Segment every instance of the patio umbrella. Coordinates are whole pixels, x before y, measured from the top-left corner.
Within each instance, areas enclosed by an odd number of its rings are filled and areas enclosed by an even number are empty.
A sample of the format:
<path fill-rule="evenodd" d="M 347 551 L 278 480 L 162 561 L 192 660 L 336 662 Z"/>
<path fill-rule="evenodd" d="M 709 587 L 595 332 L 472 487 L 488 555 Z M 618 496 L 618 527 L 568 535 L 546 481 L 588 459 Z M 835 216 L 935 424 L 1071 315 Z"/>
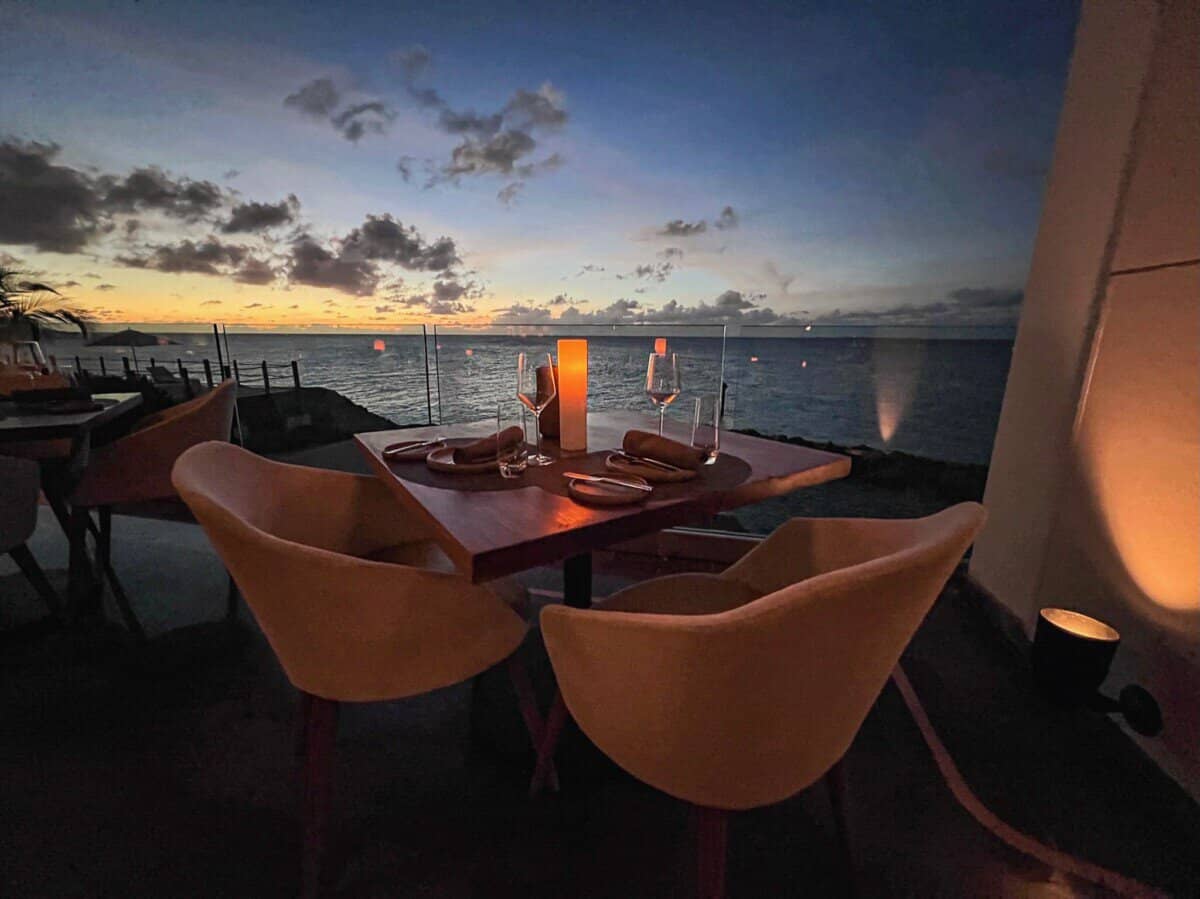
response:
<path fill-rule="evenodd" d="M 165 337 L 155 335 L 129 328 L 124 330 L 96 338 L 88 342 L 88 346 L 128 347 L 132 350 L 135 370 L 138 370 L 138 362 L 136 352 L 136 347 L 178 345 L 178 342 Z"/>

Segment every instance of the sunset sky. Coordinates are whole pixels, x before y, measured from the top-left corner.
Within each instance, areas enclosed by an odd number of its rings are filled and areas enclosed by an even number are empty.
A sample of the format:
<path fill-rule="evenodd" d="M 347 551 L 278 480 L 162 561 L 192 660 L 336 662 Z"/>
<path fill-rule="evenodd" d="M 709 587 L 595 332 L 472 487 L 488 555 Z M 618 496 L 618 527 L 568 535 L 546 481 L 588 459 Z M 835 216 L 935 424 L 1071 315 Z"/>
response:
<path fill-rule="evenodd" d="M 385 327 L 409 322 L 610 321 L 1006 324 L 1015 320 L 1036 226 L 1076 15 L 1070 2 L 757 4 L 481 3 L 246 4 L 107 1 L 0 5 L 0 260 L 58 286 L 84 309 L 106 321 Z"/>

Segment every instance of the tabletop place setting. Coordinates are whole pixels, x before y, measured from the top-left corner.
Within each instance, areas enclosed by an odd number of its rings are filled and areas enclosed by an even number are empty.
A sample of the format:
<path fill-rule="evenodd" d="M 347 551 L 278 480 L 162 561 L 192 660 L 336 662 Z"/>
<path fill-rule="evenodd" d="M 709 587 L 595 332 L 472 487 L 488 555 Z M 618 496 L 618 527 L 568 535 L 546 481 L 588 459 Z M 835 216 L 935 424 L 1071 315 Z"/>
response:
<path fill-rule="evenodd" d="M 720 394 L 695 397 L 689 443 L 664 435 L 666 410 L 683 394 L 681 357 L 667 351 L 665 339 L 658 338 L 648 359 L 643 392 L 659 415 L 655 430 L 632 428 L 625 432 L 619 446 L 589 452 L 587 441 L 587 340 L 559 340 L 557 364 L 552 353 L 518 353 L 514 393 L 497 400 L 494 430 L 482 437 L 435 436 L 390 443 L 379 451 L 385 462 L 409 470 L 421 464 L 431 471 L 451 475 L 494 475 L 502 481 L 549 487 L 561 482 L 570 498 L 590 506 L 636 505 L 652 497 L 659 486 L 685 483 L 696 479 L 705 466 L 714 464 L 719 456 L 721 412 Z M 463 481 L 460 489 L 488 489 L 475 478 L 469 484 Z M 491 487 L 516 486 L 493 483 Z"/>

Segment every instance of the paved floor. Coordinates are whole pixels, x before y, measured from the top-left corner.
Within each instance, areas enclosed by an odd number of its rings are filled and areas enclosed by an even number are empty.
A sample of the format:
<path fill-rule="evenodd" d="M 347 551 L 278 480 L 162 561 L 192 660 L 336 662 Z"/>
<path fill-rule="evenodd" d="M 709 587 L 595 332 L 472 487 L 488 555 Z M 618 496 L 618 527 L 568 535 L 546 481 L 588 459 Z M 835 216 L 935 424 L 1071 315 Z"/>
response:
<path fill-rule="evenodd" d="M 298 840 L 291 690 L 248 615 L 236 630 L 210 624 L 223 614 L 225 576 L 198 527 L 116 518 L 114 559 L 153 639 L 149 650 L 130 650 L 115 626 L 54 633 L 30 624 L 41 612 L 8 560 L 0 562 L 0 893 L 4 897 L 289 896 L 296 891 Z M 687 811 L 577 747 L 563 767 L 564 793 L 530 802 L 524 794 L 529 769 L 503 679 L 486 680 L 479 729 L 490 736 L 486 746 L 471 737 L 471 691 L 462 685 L 416 699 L 348 708 L 339 734 L 336 807 L 337 896 L 508 897 L 688 896 L 693 879 Z M 968 589 L 948 589 L 907 653 L 904 666 L 940 734 L 975 792 L 1007 822 L 1040 840 L 1177 896 L 1200 896 L 1200 809 L 1147 762 L 1111 722 L 1087 712 L 1068 717 L 1039 703 L 1029 689 L 1023 660 L 985 624 Z M 894 686 L 886 688 L 847 757 L 855 860 L 861 896 L 1106 896 L 1112 893 L 1034 861 L 983 828 L 955 801 Z M 787 802 L 734 818 L 728 886 L 732 897 L 846 895 L 848 879 L 838 864 L 827 797 L 818 787 Z M 47 515 L 33 541 L 34 550 L 59 579 L 66 559 L 61 538 Z M 535 633 L 525 649 L 545 690 L 547 676 Z M 539 569 L 527 578 L 534 587 L 556 588 L 557 572 Z M 601 577 L 598 593 L 618 583 Z"/>

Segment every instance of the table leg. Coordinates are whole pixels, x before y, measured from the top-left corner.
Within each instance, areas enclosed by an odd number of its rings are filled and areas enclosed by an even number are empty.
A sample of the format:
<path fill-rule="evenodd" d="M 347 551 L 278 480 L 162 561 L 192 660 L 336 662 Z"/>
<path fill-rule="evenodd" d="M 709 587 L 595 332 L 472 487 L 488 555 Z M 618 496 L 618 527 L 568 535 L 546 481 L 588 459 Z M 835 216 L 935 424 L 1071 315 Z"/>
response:
<path fill-rule="evenodd" d="M 564 580 L 564 603 L 568 606 L 578 608 L 587 608 L 591 606 L 592 596 L 592 557 L 590 553 L 584 553 L 565 559 L 563 564 Z"/>
<path fill-rule="evenodd" d="M 97 593 L 94 589 L 95 579 L 91 561 L 88 556 L 86 543 L 88 510 L 77 507 L 71 507 L 68 514 L 68 523 L 67 534 L 69 546 L 69 585 L 68 590 L 69 602 L 73 615 L 95 611 Z"/>

